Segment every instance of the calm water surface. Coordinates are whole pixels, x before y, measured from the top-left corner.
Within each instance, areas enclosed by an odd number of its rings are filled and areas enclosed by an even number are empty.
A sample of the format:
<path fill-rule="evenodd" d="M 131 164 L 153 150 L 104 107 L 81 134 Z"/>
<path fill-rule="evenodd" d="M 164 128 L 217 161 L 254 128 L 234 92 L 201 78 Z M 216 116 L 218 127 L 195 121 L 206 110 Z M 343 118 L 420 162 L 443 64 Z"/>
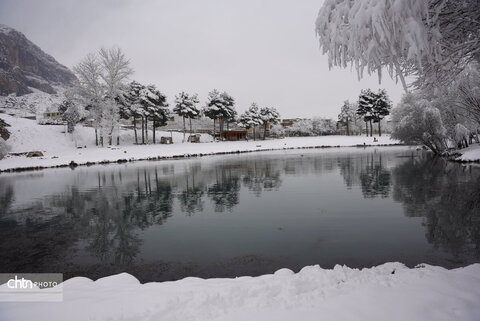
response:
<path fill-rule="evenodd" d="M 285 266 L 297 272 L 302 266 L 317 264 L 328 269 L 339 263 L 354 267 L 368 267 L 391 261 L 399 261 L 411 266 L 424 263 L 453 268 L 480 261 L 480 168 L 464 166 L 433 158 L 428 153 L 404 147 L 384 147 L 270 152 L 210 157 L 179 161 L 141 162 L 129 164 L 48 170 L 17 174 L 0 174 L 0 272 L 63 272 L 67 278 L 80 275 L 95 278 L 126 271 L 143 281 L 173 280 L 188 276 L 211 277 L 229 277 L 270 273 Z"/>

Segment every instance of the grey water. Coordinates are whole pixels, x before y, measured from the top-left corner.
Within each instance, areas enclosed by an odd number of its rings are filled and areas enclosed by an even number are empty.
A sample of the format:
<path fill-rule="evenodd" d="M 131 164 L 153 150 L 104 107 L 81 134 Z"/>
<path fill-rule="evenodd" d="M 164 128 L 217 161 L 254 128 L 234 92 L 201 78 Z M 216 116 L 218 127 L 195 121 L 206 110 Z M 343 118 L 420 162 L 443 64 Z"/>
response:
<path fill-rule="evenodd" d="M 173 280 L 190 276 L 203 277 L 231 277 L 271 273 L 280 268 L 288 268 L 297 271 L 304 266 L 317 264 L 326 269 L 338 264 L 361 268 L 396 261 L 412 266 L 424 263 L 454 268 L 480 261 L 480 168 L 452 163 L 409 147 L 315 149 L 291 151 L 278 151 L 176 160 L 47 170 L 14 174 L 0 173 L 0 272 L 64 272 L 65 278 L 84 276 L 95 279 L 120 272 L 128 272 L 143 282 Z"/>

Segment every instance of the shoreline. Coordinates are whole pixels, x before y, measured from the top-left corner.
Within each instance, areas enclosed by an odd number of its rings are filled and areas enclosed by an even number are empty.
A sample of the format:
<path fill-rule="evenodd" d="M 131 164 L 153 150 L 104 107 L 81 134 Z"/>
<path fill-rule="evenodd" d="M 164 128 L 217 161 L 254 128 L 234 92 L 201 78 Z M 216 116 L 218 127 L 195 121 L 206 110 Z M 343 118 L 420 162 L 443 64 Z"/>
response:
<path fill-rule="evenodd" d="M 183 154 L 168 156 L 163 156 L 140 158 L 121 159 L 113 160 L 107 160 L 96 162 L 77 163 L 73 160 L 67 164 L 63 164 L 48 166 L 20 167 L 4 169 L 5 170 L 0 169 L 0 173 L 10 173 L 30 171 L 37 171 L 45 169 L 58 168 L 67 168 L 65 167 L 75 168 L 81 166 L 88 166 L 114 164 L 131 163 L 141 161 L 151 161 L 174 160 L 203 157 L 208 156 L 225 155 L 249 153 L 264 152 L 270 151 L 285 150 L 319 149 L 342 148 L 356 148 L 379 147 L 410 146 L 412 146 L 399 143 L 394 144 L 363 145 L 340 146 L 340 145 L 333 146 L 325 145 L 320 146 L 300 147 L 276 148 L 266 149 L 244 150 L 208 153 L 188 154 Z"/>
<path fill-rule="evenodd" d="M 59 168 L 113 164 L 118 164 L 142 161 L 155 161 L 184 159 L 207 156 L 236 154 L 282 150 L 322 149 L 347 147 L 354 148 L 399 146 L 408 146 L 391 140 L 387 135 L 374 144 L 365 144 L 366 137 L 360 136 L 320 136 L 316 137 L 295 137 L 256 141 L 218 142 L 191 144 L 193 143 L 178 143 L 170 145 L 127 145 L 107 147 L 94 147 L 64 150 L 43 151 L 44 157 L 8 156 L 0 161 L 0 173 L 11 173 L 42 170 L 52 168 Z"/>

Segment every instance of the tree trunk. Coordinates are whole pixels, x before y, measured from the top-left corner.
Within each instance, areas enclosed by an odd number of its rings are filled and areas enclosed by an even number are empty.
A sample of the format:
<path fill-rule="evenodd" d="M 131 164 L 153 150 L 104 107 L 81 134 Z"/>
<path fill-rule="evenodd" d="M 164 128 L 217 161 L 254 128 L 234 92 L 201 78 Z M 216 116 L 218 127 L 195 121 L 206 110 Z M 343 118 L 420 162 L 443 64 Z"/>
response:
<path fill-rule="evenodd" d="M 153 144 L 156 144 L 156 122 L 154 117 L 153 122 Z"/>
<path fill-rule="evenodd" d="M 254 124 L 253 129 L 253 136 L 254 142 L 256 139 L 256 134 L 255 127 L 256 127 Z"/>
<path fill-rule="evenodd" d="M 223 133 L 224 129 L 223 131 L 224 123 L 224 119 L 223 117 L 219 119 L 219 129 L 220 139 L 223 140 Z"/>
<path fill-rule="evenodd" d="M 193 118 L 189 117 L 190 131 L 190 136 L 193 135 L 192 124 L 192 119 Z"/>
<path fill-rule="evenodd" d="M 109 132 L 109 145 L 111 146 L 113 143 L 113 136 L 114 126 L 112 126 Z"/>
<path fill-rule="evenodd" d="M 365 121 L 366 127 L 366 135 L 368 138 L 369 134 L 368 123 L 369 122 Z"/>
<path fill-rule="evenodd" d="M 372 119 L 370 119 L 370 137 L 373 137 L 373 132 Z"/>
<path fill-rule="evenodd" d="M 98 134 L 97 127 L 95 127 L 95 143 L 97 147 L 99 144 L 98 138 Z"/>
<path fill-rule="evenodd" d="M 213 138 L 215 142 L 215 138 L 216 134 L 215 136 L 216 132 L 216 120 L 214 117 L 213 121 L 214 119 L 213 130 Z"/>
<path fill-rule="evenodd" d="M 135 143 L 138 144 L 138 137 L 136 123 L 136 118 L 134 114 L 133 118 L 134 132 L 135 139 Z"/>
<path fill-rule="evenodd" d="M 142 116 L 142 144 L 145 144 L 145 127 L 144 116 Z"/>
<path fill-rule="evenodd" d="M 346 125 L 347 127 L 347 136 L 350 136 L 349 123 L 348 117 L 347 119 Z"/>
<path fill-rule="evenodd" d="M 148 138 L 148 116 L 146 116 L 145 119 L 145 138 L 147 145 L 149 141 Z"/>
<path fill-rule="evenodd" d="M 267 122 L 264 123 L 264 127 L 263 140 L 267 139 L 266 138 L 267 126 Z"/>
<path fill-rule="evenodd" d="M 186 142 L 186 129 L 185 120 L 185 116 L 183 116 L 183 134 L 184 132 L 183 138 L 183 142 Z"/>
<path fill-rule="evenodd" d="M 378 125 L 379 133 L 379 138 L 381 135 L 381 120 L 379 119 Z"/>

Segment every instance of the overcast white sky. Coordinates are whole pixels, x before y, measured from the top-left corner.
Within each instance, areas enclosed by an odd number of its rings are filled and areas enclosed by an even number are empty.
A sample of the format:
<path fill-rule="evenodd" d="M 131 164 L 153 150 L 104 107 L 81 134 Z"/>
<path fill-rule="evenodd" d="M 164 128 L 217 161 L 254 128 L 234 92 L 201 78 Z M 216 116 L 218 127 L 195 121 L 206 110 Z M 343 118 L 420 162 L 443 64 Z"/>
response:
<path fill-rule="evenodd" d="M 262 106 L 274 106 L 279 110 L 283 118 L 320 116 L 336 118 L 343 101 L 347 99 L 356 100 L 362 88 L 386 88 L 394 103 L 398 102 L 402 92 L 401 87 L 385 76 L 380 86 L 375 75 L 359 82 L 354 71 L 335 69 L 329 71 L 326 57 L 321 54 L 314 30 L 314 22 L 323 0 L 169 0 L 0 0 L 0 22 L 17 29 L 63 64 L 71 68 L 87 54 L 103 46 L 107 47 L 115 45 L 121 47 L 130 59 L 135 72 L 132 78 L 143 83 L 153 83 L 168 96 L 169 102 L 173 103 L 174 95 L 180 91 L 195 92 L 199 94 L 203 105 L 208 92 L 214 88 L 225 90 L 235 97 L 238 111 L 243 112 L 253 101 Z"/>

